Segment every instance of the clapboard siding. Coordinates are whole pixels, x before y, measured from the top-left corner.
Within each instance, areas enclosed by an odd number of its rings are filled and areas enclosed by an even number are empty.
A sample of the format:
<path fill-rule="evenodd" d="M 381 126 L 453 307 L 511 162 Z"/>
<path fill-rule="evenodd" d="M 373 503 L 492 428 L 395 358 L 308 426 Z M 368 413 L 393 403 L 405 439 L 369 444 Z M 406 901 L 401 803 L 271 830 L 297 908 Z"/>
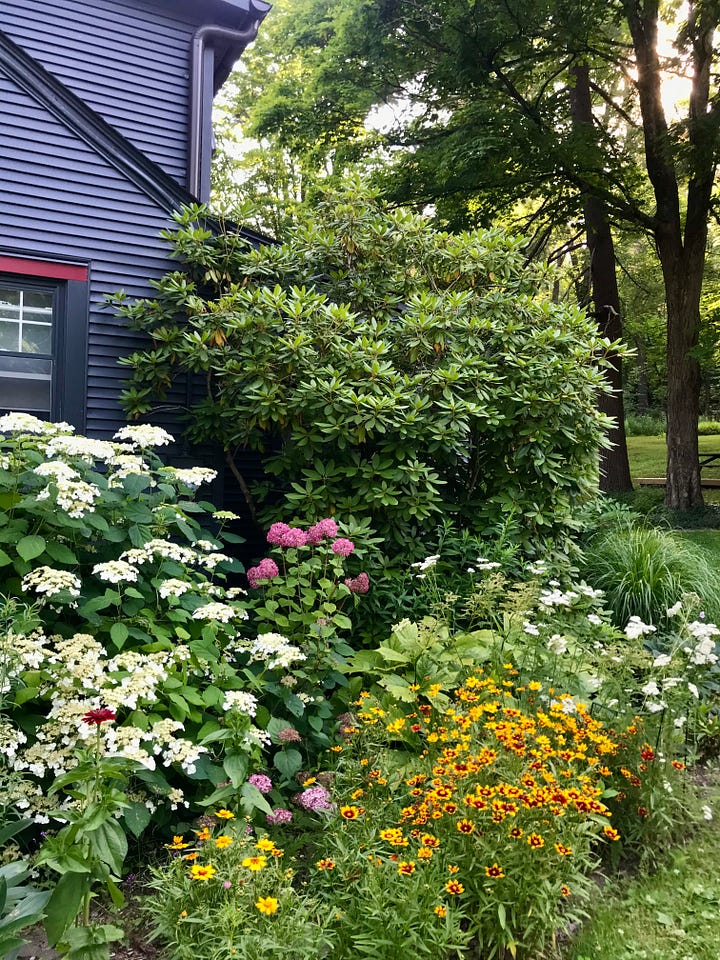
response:
<path fill-rule="evenodd" d="M 168 214 L 160 208 L 0 72 L 0 102 L 4 112 L 23 117 L 23 124 L 4 125 L 0 139 L 0 170 L 23 170 L 23 177 L 3 176 L 0 180 L 0 246 L 49 259 L 67 257 L 90 263 L 89 358 L 87 376 L 87 433 L 97 437 L 109 437 L 125 420 L 118 399 L 128 372 L 117 360 L 143 345 L 142 337 L 126 329 L 105 305 L 104 296 L 122 288 L 133 298 L 152 294 L 147 279 L 161 277 L 169 267 L 167 246 L 158 236 L 169 224 Z M 162 413 L 157 419 L 170 428 L 174 417 Z M 179 387 L 173 399 L 181 399 L 184 391 Z"/>
<path fill-rule="evenodd" d="M 199 25 L 167 6 L 143 3 L 138 0 L 34 0 L 0 0 L 0 28 L 132 143 L 180 183 L 186 180 L 187 158 L 190 51 L 193 33 Z"/>

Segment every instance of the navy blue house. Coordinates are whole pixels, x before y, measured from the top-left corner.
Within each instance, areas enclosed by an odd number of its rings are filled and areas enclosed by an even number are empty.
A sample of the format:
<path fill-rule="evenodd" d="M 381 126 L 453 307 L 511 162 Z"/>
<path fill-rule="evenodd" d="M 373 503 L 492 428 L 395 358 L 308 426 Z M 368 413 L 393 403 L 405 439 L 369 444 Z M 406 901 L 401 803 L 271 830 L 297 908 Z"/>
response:
<path fill-rule="evenodd" d="M 172 212 L 184 204 L 208 198 L 212 147 L 211 109 L 214 96 L 270 8 L 261 0 L 0 0 L 0 410 L 25 410 L 47 419 L 66 420 L 93 437 L 110 437 L 125 420 L 118 400 L 125 374 L 116 361 L 142 344 L 105 306 L 104 297 L 122 288 L 132 297 L 149 295 L 148 279 L 159 277 L 170 268 L 166 246 L 158 236 Z"/>

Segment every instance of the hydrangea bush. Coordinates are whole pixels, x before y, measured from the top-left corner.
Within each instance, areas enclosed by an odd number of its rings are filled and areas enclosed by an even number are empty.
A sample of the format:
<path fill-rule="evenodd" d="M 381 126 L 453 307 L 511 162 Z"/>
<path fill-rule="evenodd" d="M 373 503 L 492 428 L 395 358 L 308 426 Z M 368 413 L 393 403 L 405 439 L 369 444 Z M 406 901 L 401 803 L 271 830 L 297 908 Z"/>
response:
<path fill-rule="evenodd" d="M 5 590 L 32 608 L 30 618 L 22 627 L 12 622 L 0 634 L 0 681 L 12 694 L 13 710 L 0 721 L 0 742 L 9 768 L 6 799 L 41 823 L 59 801 L 47 798 L 46 783 L 72 769 L 91 730 L 81 720 L 89 710 L 104 708 L 117 712 L 117 722 L 103 725 L 100 736 L 103 756 L 121 756 L 136 763 L 135 788 L 128 792 L 130 805 L 123 814 L 126 826 L 139 835 L 152 817 L 177 817 L 195 797 L 238 795 L 238 803 L 270 813 L 273 808 L 247 776 L 274 765 L 281 783 L 312 758 L 314 747 L 304 730 L 323 743 L 329 742 L 322 728 L 332 716 L 322 704 L 334 664 L 317 659 L 317 641 L 327 636 L 323 618 L 333 618 L 336 631 L 350 625 L 337 606 L 354 591 L 344 583 L 343 562 L 355 546 L 327 520 L 308 564 L 318 566 L 316 604 L 311 584 L 293 574 L 299 547 L 291 547 L 285 557 L 284 577 L 271 578 L 290 606 L 297 591 L 302 617 L 280 633 L 267 596 L 251 624 L 246 589 L 228 584 L 228 575 L 241 573 L 241 565 L 224 551 L 223 542 L 240 540 L 225 528 L 235 517 L 193 497 L 197 487 L 215 477 L 206 467 L 182 470 L 164 465 L 154 450 L 173 440 L 164 430 L 148 425 L 124 427 L 111 443 L 77 436 L 68 424 L 48 424 L 22 413 L 0 417 L 0 553 Z M 248 584 L 259 586 L 251 570 Z"/>

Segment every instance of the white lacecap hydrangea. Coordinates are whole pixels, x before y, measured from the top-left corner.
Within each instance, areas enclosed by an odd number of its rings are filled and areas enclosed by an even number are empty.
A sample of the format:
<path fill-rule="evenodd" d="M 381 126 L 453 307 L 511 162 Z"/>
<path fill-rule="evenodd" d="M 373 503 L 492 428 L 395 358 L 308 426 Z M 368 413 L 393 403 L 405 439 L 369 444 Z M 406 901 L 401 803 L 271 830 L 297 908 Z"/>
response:
<path fill-rule="evenodd" d="M 45 422 L 30 414 L 13 412 L 0 417 L 0 433 L 22 433 L 42 435 L 51 435 L 60 432 L 70 432 L 74 429 L 69 424 L 63 423 L 53 424 Z"/>
<path fill-rule="evenodd" d="M 54 437 L 45 445 L 44 452 L 47 459 L 52 459 L 58 456 L 74 457 L 89 463 L 96 461 L 107 462 L 116 455 L 116 446 L 109 442 L 81 436 L 62 435 Z"/>
<path fill-rule="evenodd" d="M 93 574 L 103 581 L 112 583 L 129 582 L 137 582 L 139 573 L 138 569 L 128 562 L 121 560 L 115 560 L 98 564 L 93 567 Z"/>
<path fill-rule="evenodd" d="M 232 620 L 241 616 L 239 612 L 235 607 L 225 604 L 217 602 L 213 602 L 202 605 L 194 610 L 192 616 L 194 620 L 207 620 L 228 623 Z M 246 611 L 242 611 L 246 614 Z"/>
<path fill-rule="evenodd" d="M 245 691 L 226 691 L 223 706 L 224 711 L 230 711 L 234 710 L 251 717 L 256 715 L 258 703 L 257 698 L 253 695 Z"/>
<path fill-rule="evenodd" d="M 179 597 L 193 588 L 193 584 L 176 578 L 171 578 L 161 582 L 158 590 L 160 597 L 164 599 L 170 596 Z"/>
<path fill-rule="evenodd" d="M 55 569 L 48 566 L 40 566 L 25 576 L 22 581 L 22 588 L 26 591 L 32 590 L 39 594 L 43 594 L 48 597 L 55 596 L 64 591 L 75 597 L 79 596 L 81 584 L 80 578 L 68 571 Z"/>
<path fill-rule="evenodd" d="M 68 464 L 61 460 L 50 460 L 41 464 L 34 468 L 33 472 L 42 477 L 50 477 L 55 480 L 69 480 L 79 477 L 78 472 Z"/>
<path fill-rule="evenodd" d="M 163 429 L 159 427 L 147 424 L 140 424 L 136 425 L 128 425 L 122 428 L 114 434 L 114 439 L 128 442 L 131 444 L 142 448 L 163 446 L 174 442 L 174 437 Z"/>
<path fill-rule="evenodd" d="M 185 469 L 170 467 L 166 468 L 166 472 L 176 479 L 188 486 L 195 489 L 204 483 L 211 483 L 217 476 L 217 471 L 199 466 Z"/>

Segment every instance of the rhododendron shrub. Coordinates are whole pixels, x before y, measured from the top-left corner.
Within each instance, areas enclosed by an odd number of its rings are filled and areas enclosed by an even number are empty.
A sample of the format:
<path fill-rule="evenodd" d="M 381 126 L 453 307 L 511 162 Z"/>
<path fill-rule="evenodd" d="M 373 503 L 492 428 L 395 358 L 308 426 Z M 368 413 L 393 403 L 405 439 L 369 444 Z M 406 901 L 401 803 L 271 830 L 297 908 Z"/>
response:
<path fill-rule="evenodd" d="M 147 414 L 175 381 L 201 372 L 208 391 L 193 405 L 189 431 L 192 441 L 220 442 L 242 474 L 242 450 L 260 452 L 268 479 L 254 488 L 255 507 L 262 519 L 339 515 L 366 520 L 381 537 L 388 554 L 417 560 L 438 525 L 449 516 L 478 533 L 502 526 L 510 509 L 516 512 L 518 540 L 528 545 L 560 535 L 573 525 L 573 508 L 596 486 L 597 452 L 609 425 L 596 406 L 611 345 L 599 337 L 595 321 L 570 305 L 554 302 L 550 269 L 528 263 L 524 241 L 496 229 L 451 235 L 434 229 L 426 217 L 382 205 L 363 184 L 352 177 L 315 202 L 282 245 L 252 246 L 240 233 L 203 230 L 203 209 L 195 207 L 176 213 L 176 227 L 165 236 L 184 267 L 159 281 L 155 299 L 123 306 L 124 319 L 151 339 L 151 346 L 127 359 L 133 374 L 124 398 L 130 415 Z"/>

